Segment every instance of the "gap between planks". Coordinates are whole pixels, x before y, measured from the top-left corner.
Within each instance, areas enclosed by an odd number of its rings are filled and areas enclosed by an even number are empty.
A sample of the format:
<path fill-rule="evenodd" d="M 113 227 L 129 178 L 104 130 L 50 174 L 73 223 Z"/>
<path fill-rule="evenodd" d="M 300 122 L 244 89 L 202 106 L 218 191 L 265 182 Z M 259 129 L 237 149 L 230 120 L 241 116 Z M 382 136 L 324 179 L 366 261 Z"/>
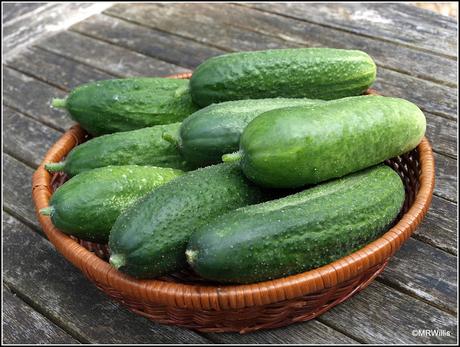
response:
<path fill-rule="evenodd" d="M 73 330 L 69 327 L 65 325 L 61 324 L 61 322 L 53 317 L 46 314 L 48 313 L 44 310 L 26 295 L 19 290 L 21 289 L 16 288 L 10 283 L 3 281 L 3 283 L 8 289 L 8 290 L 23 302 L 41 315 L 75 339 L 82 343 L 87 344 L 91 344 L 91 341 L 87 340 L 76 331 Z"/>

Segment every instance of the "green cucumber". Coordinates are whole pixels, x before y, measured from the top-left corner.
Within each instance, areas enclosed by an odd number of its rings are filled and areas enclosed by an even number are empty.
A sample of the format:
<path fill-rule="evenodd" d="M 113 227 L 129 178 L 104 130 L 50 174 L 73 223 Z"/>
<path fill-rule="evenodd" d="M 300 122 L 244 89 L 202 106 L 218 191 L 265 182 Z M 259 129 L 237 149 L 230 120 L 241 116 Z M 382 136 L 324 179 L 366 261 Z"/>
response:
<path fill-rule="evenodd" d="M 213 218 L 236 208 L 263 201 L 266 194 L 259 188 L 246 179 L 237 165 L 224 163 L 189 172 L 169 183 L 165 184 L 146 196 L 135 204 L 117 219 L 110 233 L 109 244 L 111 251 L 110 261 L 113 266 L 133 276 L 140 278 L 152 278 L 181 269 L 186 264 L 185 255 L 185 249 L 188 239 L 192 233 Z"/>
<path fill-rule="evenodd" d="M 386 165 L 379 165 L 314 187 L 280 199 L 241 208 L 215 219 L 193 234 L 188 244 L 186 252 L 188 262 L 197 273 L 207 279 L 223 282 L 250 283 L 278 278 L 306 271 L 329 263 L 356 251 L 377 238 L 388 228 L 398 215 L 404 201 L 404 187 L 398 174 Z"/>
<path fill-rule="evenodd" d="M 105 135 L 94 138 L 72 149 L 63 162 L 46 164 L 45 168 L 51 172 L 63 171 L 70 176 L 76 175 L 84 171 L 90 170 L 95 168 L 113 165 L 144 165 L 175 168 L 183 170 L 187 170 L 188 166 L 178 151 L 177 147 L 166 141 L 162 137 L 163 133 L 166 132 L 177 136 L 179 132 L 180 123 L 172 123 L 174 124 L 160 125 L 147 128 Z"/>
<path fill-rule="evenodd" d="M 188 80 L 161 78 L 136 78 L 117 79 L 98 81 L 79 86 L 72 91 L 65 100 L 55 98 L 51 104 L 55 107 L 67 109 L 73 119 L 79 123 L 86 131 L 95 136 L 109 133 L 132 130 L 157 125 L 179 122 L 198 109 L 191 99 Z"/>
<path fill-rule="evenodd" d="M 260 114 L 267 111 L 278 108 L 291 106 L 308 105 L 323 102 L 325 102 L 321 100 L 278 98 L 271 99 L 260 99 L 231 101 L 210 105 L 192 114 L 183 121 L 180 130 L 179 137 L 167 134 L 167 138 L 172 140 L 172 142 L 177 144 L 184 159 L 189 163 L 195 167 L 201 167 L 221 162 L 222 155 L 226 153 L 238 150 L 240 136 L 247 124 L 253 119 Z"/>
<path fill-rule="evenodd" d="M 108 166 L 84 172 L 72 178 L 57 189 L 53 194 L 50 200 L 50 206 L 41 210 L 41 214 L 50 216 L 54 225 L 65 233 L 85 240 L 102 243 L 107 243 L 110 230 L 118 215 L 137 200 L 157 187 L 181 175 L 182 171 L 173 169 L 148 166 L 128 165 L 124 166 Z"/>
<path fill-rule="evenodd" d="M 279 97 L 323 99 L 327 100 L 363 94 L 374 81 L 376 76 L 376 65 L 370 56 L 363 51 L 325 48 L 295 48 L 248 52 L 231 53 L 210 58 L 197 67 L 192 76 L 190 82 L 192 98 L 197 104 L 204 107 L 210 104 L 231 100 L 268 98 Z"/>
<path fill-rule="evenodd" d="M 426 125 L 426 120 L 421 110 L 411 102 L 402 99 L 377 96 L 358 96 L 336 100 L 321 104 L 272 110 L 262 114 L 249 123 L 241 136 L 239 152 L 223 156 L 224 161 L 239 161 L 246 176 L 259 185 L 276 188 L 293 188 L 316 183 L 348 174 L 379 163 L 392 157 L 400 155 L 415 148 L 424 136 Z"/>

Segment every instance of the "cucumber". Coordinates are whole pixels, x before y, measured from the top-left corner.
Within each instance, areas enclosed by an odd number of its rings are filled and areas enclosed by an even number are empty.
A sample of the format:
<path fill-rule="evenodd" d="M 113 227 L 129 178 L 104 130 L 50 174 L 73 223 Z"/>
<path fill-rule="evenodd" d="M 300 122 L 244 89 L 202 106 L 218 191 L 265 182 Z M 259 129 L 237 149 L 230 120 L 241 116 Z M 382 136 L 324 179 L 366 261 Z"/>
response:
<path fill-rule="evenodd" d="M 362 94 L 374 82 L 376 75 L 376 65 L 370 56 L 363 51 L 325 48 L 295 48 L 260 51 L 232 53 L 210 58 L 198 66 L 192 75 L 190 82 L 192 100 L 202 107 L 215 103 L 232 100 L 269 98 L 278 97 L 323 99 L 327 100 Z"/>
<path fill-rule="evenodd" d="M 207 279 L 223 282 L 248 283 L 274 279 L 306 271 L 329 263 L 353 252 L 379 237 L 396 218 L 404 201 L 404 187 L 397 173 L 385 165 L 379 165 L 314 187 L 284 198 L 241 208 L 215 219 L 193 234 L 188 244 L 186 252 L 188 262 L 197 273 Z"/>
<path fill-rule="evenodd" d="M 201 167 L 221 162 L 221 158 L 223 154 L 238 150 L 240 136 L 247 124 L 258 115 L 269 110 L 283 107 L 304 105 L 325 102 L 321 100 L 278 98 L 271 99 L 260 99 L 231 101 L 210 105 L 192 114 L 183 121 L 180 130 L 179 137 L 171 135 L 167 133 L 165 138 L 174 143 L 176 143 L 184 159 L 189 163 L 195 167 Z"/>
<path fill-rule="evenodd" d="M 50 216 L 54 225 L 66 234 L 72 235 L 81 239 L 101 243 L 107 243 L 110 230 L 118 215 L 137 200 L 157 187 L 181 175 L 183 171 L 172 169 L 147 166 L 128 165 L 124 166 L 108 166 L 81 173 L 67 181 L 54 192 L 50 200 L 50 206 L 40 210 L 41 214 Z"/>
<path fill-rule="evenodd" d="M 94 136 L 115 132 L 126 131 L 157 125 L 179 122 L 198 109 L 191 99 L 188 80 L 161 78 L 138 78 L 117 79 L 98 81 L 79 86 L 72 91 L 66 99 L 55 99 L 51 102 L 54 107 L 67 109 L 73 119 L 79 123 L 87 131 Z"/>
<path fill-rule="evenodd" d="M 419 108 L 411 102 L 402 99 L 377 96 L 356 96 L 332 101 L 322 104 L 279 109 L 263 113 L 248 124 L 240 138 L 240 151 L 223 157 L 224 161 L 239 161 L 246 176 L 259 185 L 276 188 L 293 188 L 316 183 L 345 175 L 376 164 L 409 151 L 416 147 L 424 136 L 426 125 L 425 117 Z"/>
<path fill-rule="evenodd" d="M 175 168 L 183 170 L 187 170 L 188 166 L 178 151 L 177 147 L 162 139 L 163 132 L 167 132 L 178 136 L 180 123 L 172 123 L 174 124 L 161 125 L 135 130 L 105 135 L 94 138 L 72 149 L 63 162 L 46 164 L 45 167 L 48 171 L 53 172 L 63 171 L 71 177 L 85 171 L 100 167 L 114 165 L 118 166 L 123 165 L 144 165 Z"/>
<path fill-rule="evenodd" d="M 193 232 L 213 218 L 233 209 L 262 201 L 265 196 L 264 192 L 258 187 L 250 183 L 244 176 L 237 165 L 224 163 L 189 172 L 171 182 L 165 184 L 146 196 L 135 204 L 117 219 L 110 233 L 109 244 L 111 251 L 110 263 L 116 268 L 137 278 L 151 278 L 172 272 L 180 269 L 186 264 L 185 255 L 185 249 L 188 239 Z"/>

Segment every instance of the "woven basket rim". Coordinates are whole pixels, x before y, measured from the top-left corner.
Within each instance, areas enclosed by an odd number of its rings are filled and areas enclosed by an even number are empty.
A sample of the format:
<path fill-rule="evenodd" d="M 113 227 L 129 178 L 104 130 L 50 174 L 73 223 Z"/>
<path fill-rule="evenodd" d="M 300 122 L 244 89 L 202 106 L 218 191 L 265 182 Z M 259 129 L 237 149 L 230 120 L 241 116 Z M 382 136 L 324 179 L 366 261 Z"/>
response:
<path fill-rule="evenodd" d="M 120 292 L 125 297 L 135 298 L 145 303 L 152 303 L 196 310 L 223 310 L 266 305 L 314 293 L 337 285 L 350 279 L 375 265 L 384 262 L 395 253 L 421 222 L 426 214 L 431 203 L 435 177 L 433 153 L 428 139 L 424 137 L 418 147 L 421 173 L 419 190 L 411 207 L 394 226 L 379 238 L 357 251 L 331 263 L 299 274 L 273 280 L 250 284 L 217 286 L 168 282 L 154 279 L 148 280 L 139 280 L 122 273 L 52 225 L 50 217 L 39 214 L 38 210 L 48 206 L 51 195 L 51 182 L 52 176 L 44 167 L 44 163 L 60 161 L 74 146 L 79 144 L 86 134 L 78 124 L 68 130 L 49 150 L 32 177 L 33 196 L 37 217 L 46 235 L 60 253 L 96 283 Z M 174 78 L 190 78 L 190 72 L 167 77 Z"/>

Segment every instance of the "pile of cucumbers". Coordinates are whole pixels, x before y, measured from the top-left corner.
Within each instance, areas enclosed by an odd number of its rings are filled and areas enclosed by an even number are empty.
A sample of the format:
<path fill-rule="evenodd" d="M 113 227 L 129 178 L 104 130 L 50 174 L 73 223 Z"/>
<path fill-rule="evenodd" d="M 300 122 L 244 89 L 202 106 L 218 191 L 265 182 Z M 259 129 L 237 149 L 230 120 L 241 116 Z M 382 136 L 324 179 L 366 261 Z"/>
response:
<path fill-rule="evenodd" d="M 359 249 L 380 236 L 395 222 L 405 199 L 404 187 L 399 175 L 382 162 L 416 148 L 425 134 L 426 119 L 417 105 L 403 99 L 363 94 L 376 79 L 376 65 L 370 56 L 361 51 L 324 48 L 300 48 L 234 53 L 210 58 L 197 67 L 189 81 L 164 78 L 132 78 L 98 81 L 77 87 L 64 99 L 53 99 L 52 106 L 63 108 L 94 138 L 72 149 L 63 162 L 45 164 L 49 172 L 63 171 L 71 178 L 53 193 L 48 207 L 39 212 L 50 216 L 55 226 L 67 234 L 98 243 L 108 243 L 111 263 L 115 268 L 137 278 L 153 278 L 190 267 L 203 278 L 224 283 L 250 283 L 268 280 L 302 272 L 327 264 Z"/>

